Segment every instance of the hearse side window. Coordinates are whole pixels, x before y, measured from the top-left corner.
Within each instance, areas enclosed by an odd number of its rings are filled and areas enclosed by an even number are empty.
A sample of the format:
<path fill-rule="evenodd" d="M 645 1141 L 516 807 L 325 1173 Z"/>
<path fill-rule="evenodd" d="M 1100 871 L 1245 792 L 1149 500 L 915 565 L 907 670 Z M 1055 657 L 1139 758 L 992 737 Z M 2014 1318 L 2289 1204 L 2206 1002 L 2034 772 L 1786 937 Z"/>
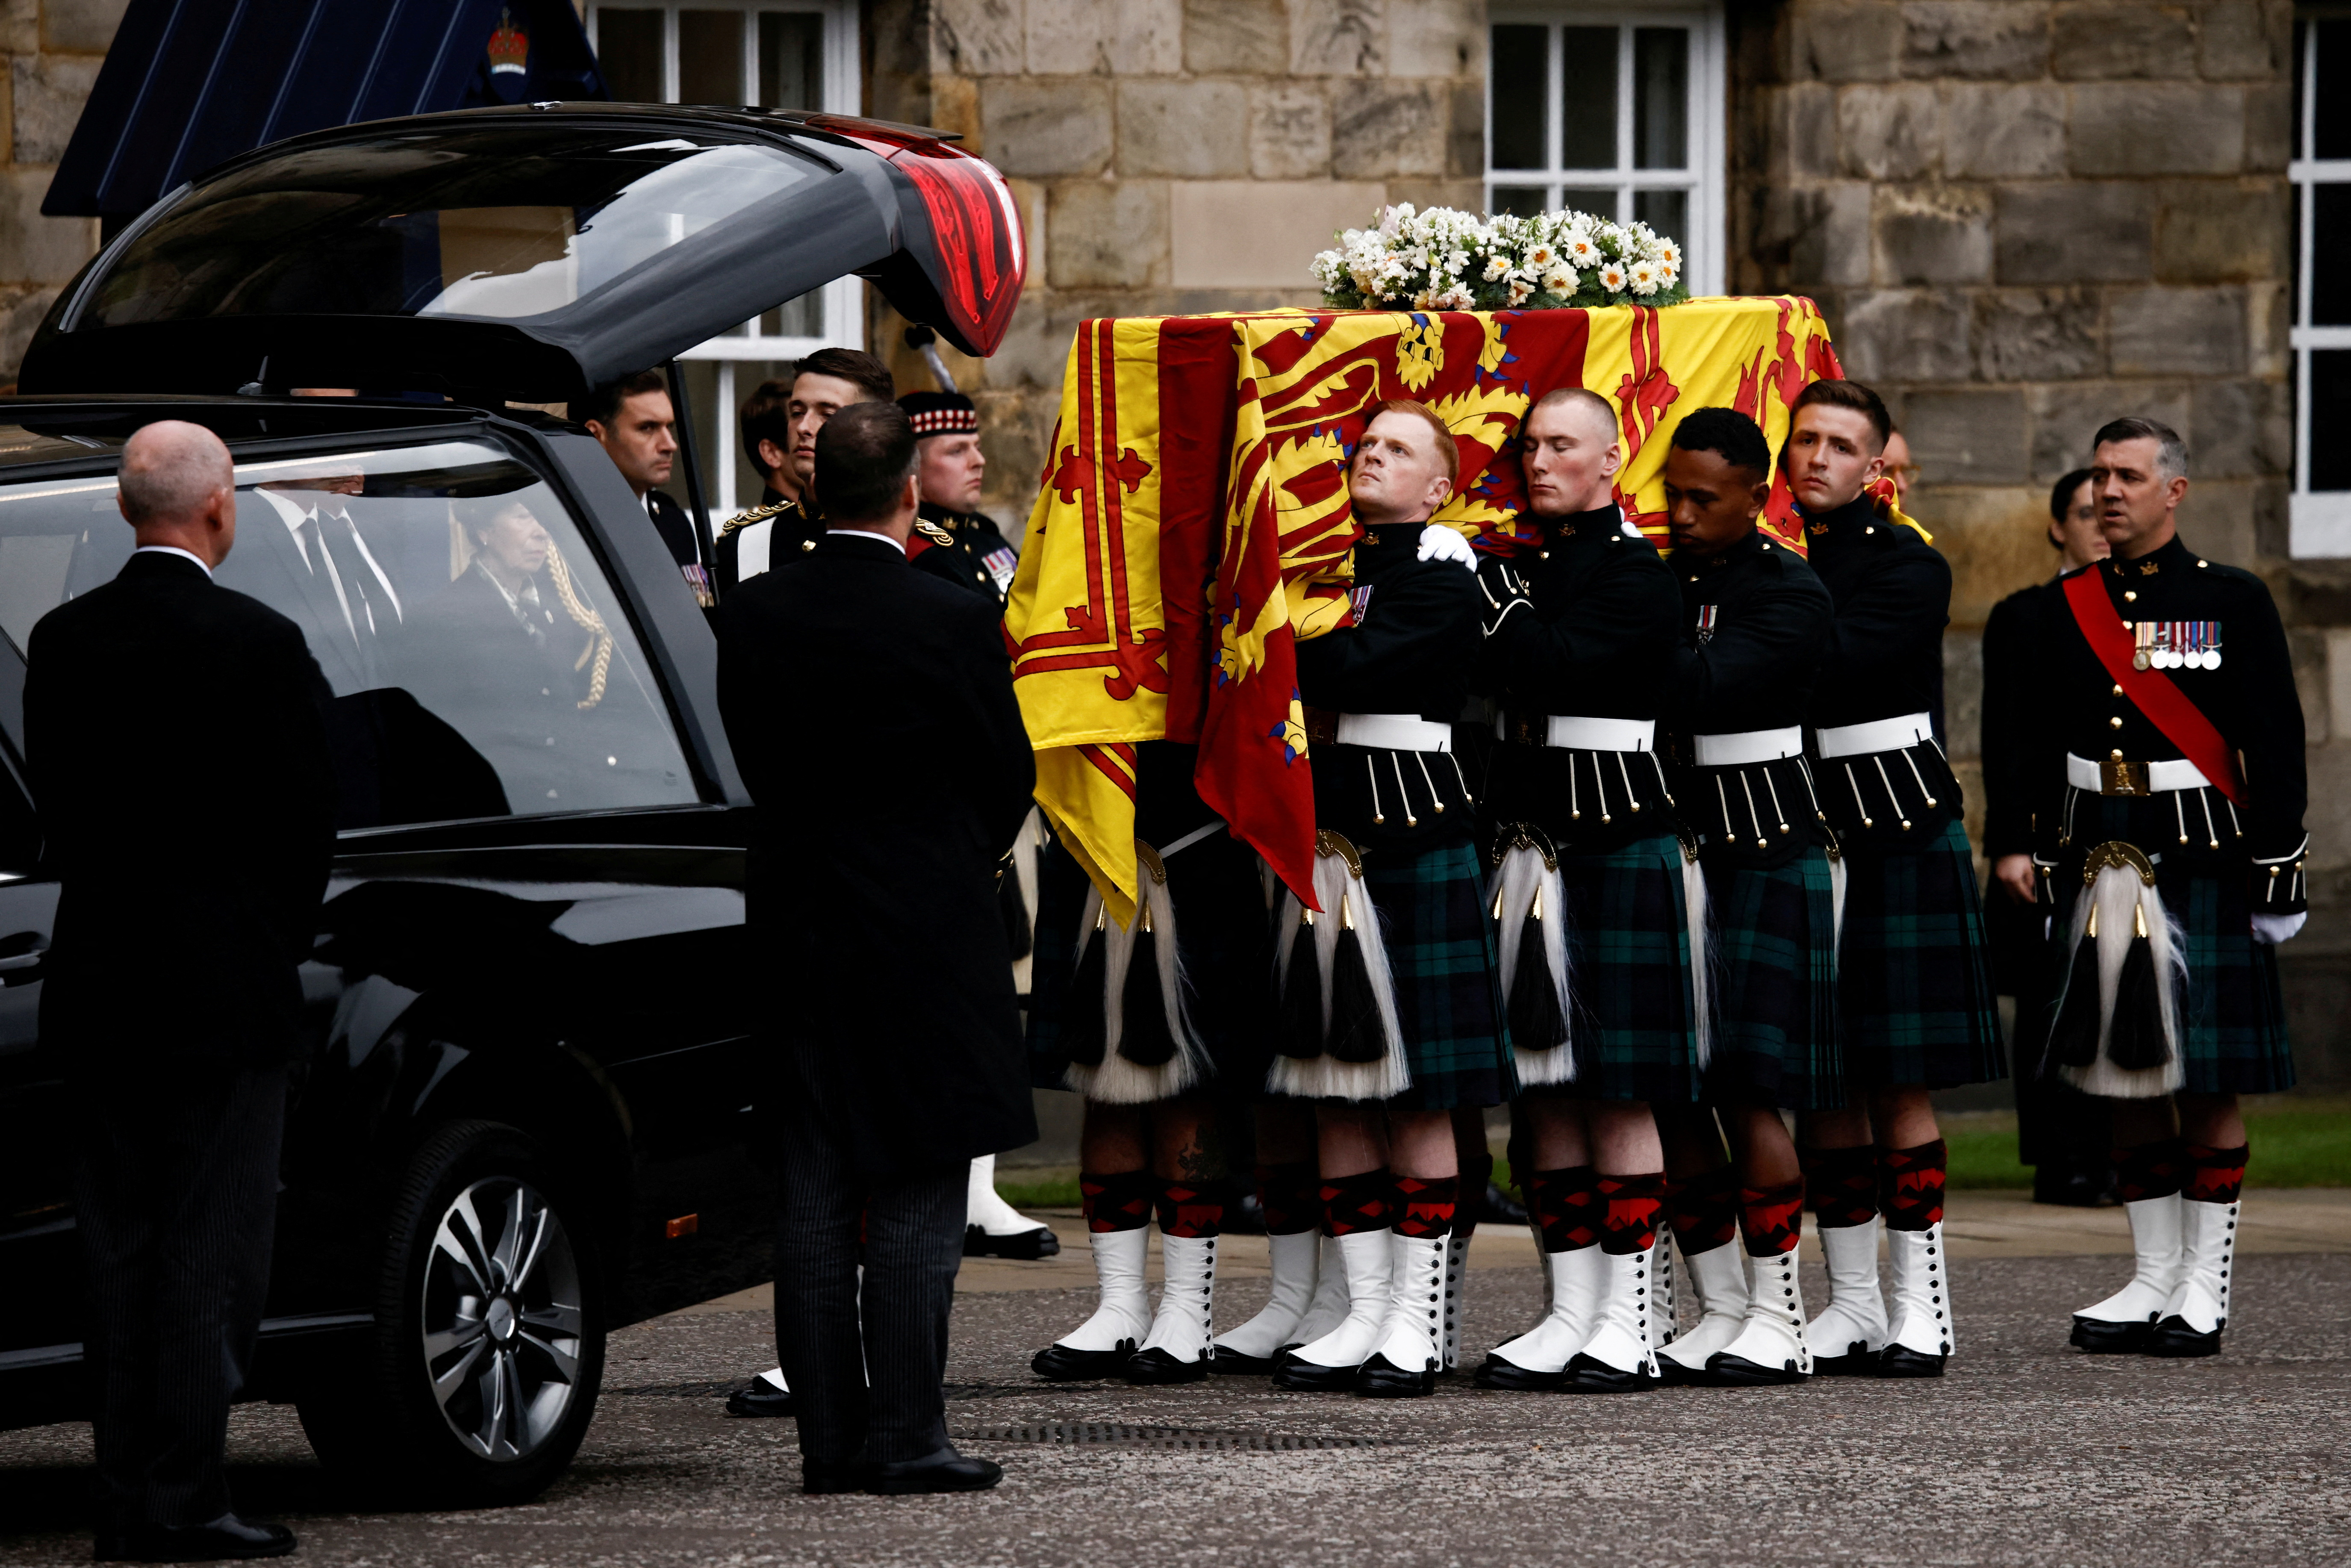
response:
<path fill-rule="evenodd" d="M 246 463 L 237 466 L 238 534 L 216 580 L 268 603 L 300 625 L 335 697 L 329 719 L 347 829 L 473 818 L 689 804 L 697 799 L 685 759 L 627 617 L 562 503 L 535 472 L 487 442 L 455 441 L 417 447 Z M 0 487 L 0 627 L 21 652 L 40 613 L 113 578 L 133 545 L 110 476 Z"/>

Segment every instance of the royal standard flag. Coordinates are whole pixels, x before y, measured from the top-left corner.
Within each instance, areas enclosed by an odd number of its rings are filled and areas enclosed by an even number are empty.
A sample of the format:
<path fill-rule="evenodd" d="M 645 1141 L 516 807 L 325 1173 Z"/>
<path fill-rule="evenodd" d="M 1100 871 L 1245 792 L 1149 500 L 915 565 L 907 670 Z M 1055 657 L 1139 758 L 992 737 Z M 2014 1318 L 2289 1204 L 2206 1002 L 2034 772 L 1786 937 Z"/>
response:
<path fill-rule="evenodd" d="M 1368 409 L 1395 397 L 1425 401 L 1450 425 L 1460 451 L 1460 486 L 1437 519 L 1495 549 L 1515 542 L 1523 492 L 1513 437 L 1531 401 L 1558 387 L 1583 387 L 1604 395 L 1618 413 L 1624 455 L 1617 497 L 1628 517 L 1663 546 L 1662 467 L 1673 425 L 1693 407 L 1731 406 L 1755 418 L 1776 450 L 1786 435 L 1789 403 L 1810 381 L 1841 374 L 1818 308 L 1802 298 L 1704 298 L 1671 307 L 1487 312 L 1302 311 L 1085 321 L 1071 344 L 1060 413 L 1006 615 L 1019 698 L 1038 758 L 1038 800 L 1123 924 L 1133 912 L 1135 746 L 1162 738 L 1197 746 L 1195 779 L 1203 799 L 1310 904 L 1313 837 L 1311 768 L 1294 674 L 1294 643 L 1348 623 L 1351 549 L 1356 538 L 1344 472 Z M 1764 527 L 1792 549 L 1804 547 L 1783 482 L 1776 484 Z"/>

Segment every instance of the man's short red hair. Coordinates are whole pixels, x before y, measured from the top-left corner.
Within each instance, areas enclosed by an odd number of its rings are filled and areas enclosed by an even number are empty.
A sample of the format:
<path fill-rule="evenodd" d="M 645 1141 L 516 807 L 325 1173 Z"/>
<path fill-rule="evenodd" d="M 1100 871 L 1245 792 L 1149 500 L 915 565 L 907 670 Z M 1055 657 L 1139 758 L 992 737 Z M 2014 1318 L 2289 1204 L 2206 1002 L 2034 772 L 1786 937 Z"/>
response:
<path fill-rule="evenodd" d="M 1444 474 L 1449 485 L 1458 483 L 1459 454 L 1451 431 L 1441 417 L 1425 402 L 1408 399 L 1384 401 L 1369 411 L 1364 423 L 1366 432 L 1374 421 L 1386 413 L 1424 420 L 1437 436 L 1437 449 Z"/>

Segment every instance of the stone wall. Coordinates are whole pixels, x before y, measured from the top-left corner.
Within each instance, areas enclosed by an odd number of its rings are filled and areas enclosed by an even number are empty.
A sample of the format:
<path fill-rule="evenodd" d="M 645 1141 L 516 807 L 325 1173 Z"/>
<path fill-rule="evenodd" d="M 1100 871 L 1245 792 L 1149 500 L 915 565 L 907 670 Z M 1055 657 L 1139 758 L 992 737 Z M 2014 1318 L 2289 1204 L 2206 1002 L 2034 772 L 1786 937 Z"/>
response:
<path fill-rule="evenodd" d="M 1486 6 L 1478 0 L 871 0 L 865 9 L 869 114 L 956 130 L 1008 176 L 1027 218 L 1032 257 L 1027 292 L 1005 346 L 991 361 L 956 365 L 979 389 L 992 466 L 986 505 L 1008 524 L 1027 514 L 1058 402 L 1063 361 L 1076 323 L 1089 317 L 1248 308 L 1318 301 L 1306 265 L 1338 227 L 1362 225 L 1383 202 L 1480 205 Z M 890 350 L 904 325 L 878 306 L 871 341 Z M 900 350 L 896 366 L 905 385 L 928 384 L 919 359 Z"/>
<path fill-rule="evenodd" d="M 39 208 L 127 4 L 127 0 L 0 0 L 0 56 L 5 56 L 5 75 L 0 75 L 0 383 L 12 383 L 26 343 L 57 293 L 96 250 L 97 220 L 44 218 Z"/>

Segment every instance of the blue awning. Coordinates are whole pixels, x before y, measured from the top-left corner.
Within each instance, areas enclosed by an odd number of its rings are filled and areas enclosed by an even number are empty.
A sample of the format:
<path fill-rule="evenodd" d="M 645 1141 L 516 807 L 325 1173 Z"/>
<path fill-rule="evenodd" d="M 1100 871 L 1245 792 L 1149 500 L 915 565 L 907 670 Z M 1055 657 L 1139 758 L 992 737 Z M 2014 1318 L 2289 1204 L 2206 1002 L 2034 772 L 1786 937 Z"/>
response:
<path fill-rule="evenodd" d="M 570 0 L 131 0 L 41 209 L 52 216 L 132 217 L 182 182 L 227 158 L 298 133 L 356 122 L 455 109 L 539 100 L 603 100 L 609 96 Z"/>

